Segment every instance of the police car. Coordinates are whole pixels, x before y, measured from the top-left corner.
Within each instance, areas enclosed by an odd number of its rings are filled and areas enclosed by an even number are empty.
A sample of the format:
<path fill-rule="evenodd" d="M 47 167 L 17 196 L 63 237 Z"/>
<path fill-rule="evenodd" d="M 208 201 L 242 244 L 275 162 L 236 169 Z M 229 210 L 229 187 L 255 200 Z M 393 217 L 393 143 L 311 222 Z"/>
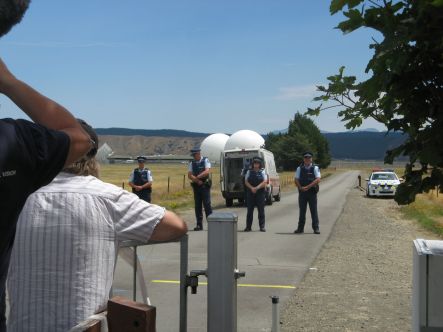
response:
<path fill-rule="evenodd" d="M 393 170 L 374 170 L 366 181 L 367 181 L 367 186 L 366 193 L 368 197 L 375 196 L 394 196 L 396 192 L 397 188 L 400 183 L 400 180 L 397 175 Z"/>

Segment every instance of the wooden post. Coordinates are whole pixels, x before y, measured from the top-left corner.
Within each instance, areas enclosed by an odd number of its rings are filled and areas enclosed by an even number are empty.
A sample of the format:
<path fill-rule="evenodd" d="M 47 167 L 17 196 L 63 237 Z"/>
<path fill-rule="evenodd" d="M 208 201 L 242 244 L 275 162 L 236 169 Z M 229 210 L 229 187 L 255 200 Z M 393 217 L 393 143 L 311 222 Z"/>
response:
<path fill-rule="evenodd" d="M 81 322 L 72 328 L 70 331 L 74 331 L 79 332 L 79 331 L 86 332 L 101 332 L 102 330 L 102 320 L 104 320 L 108 318 L 106 316 L 107 312 L 105 311 L 100 313 L 99 313 L 92 316 Z"/>
<path fill-rule="evenodd" d="M 117 296 L 108 301 L 107 315 L 108 327 L 108 332 L 156 332 L 156 307 L 132 301 L 123 297 Z"/>
<path fill-rule="evenodd" d="M 169 194 L 170 190 L 170 178 L 168 175 L 168 182 L 167 191 Z"/>
<path fill-rule="evenodd" d="M 185 179 L 186 175 L 183 175 L 183 191 L 185 188 Z"/>

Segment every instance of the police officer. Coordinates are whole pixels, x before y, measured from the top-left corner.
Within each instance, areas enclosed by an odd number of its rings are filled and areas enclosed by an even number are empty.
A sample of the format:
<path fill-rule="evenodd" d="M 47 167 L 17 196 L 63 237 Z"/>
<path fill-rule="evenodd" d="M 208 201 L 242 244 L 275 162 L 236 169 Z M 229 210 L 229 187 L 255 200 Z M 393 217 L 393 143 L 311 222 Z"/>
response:
<path fill-rule="evenodd" d="M 253 216 L 254 207 L 256 206 L 258 211 L 258 216 L 260 231 L 265 233 L 265 213 L 264 209 L 265 205 L 265 190 L 267 182 L 267 176 L 263 169 L 263 162 L 261 158 L 255 157 L 252 161 L 252 169 L 247 170 L 245 177 L 245 184 L 248 189 L 247 192 L 247 210 L 246 227 L 243 231 L 247 232 L 251 231 Z"/>
<path fill-rule="evenodd" d="M 305 152 L 303 155 L 303 162 L 296 170 L 294 181 L 299 191 L 299 195 L 298 199 L 299 205 L 299 216 L 298 227 L 293 233 L 299 234 L 304 233 L 304 229 L 306 218 L 307 205 L 309 205 L 312 221 L 312 227 L 315 234 L 320 234 L 319 225 L 319 221 L 317 209 L 317 199 L 318 185 L 321 179 L 320 171 L 318 166 L 313 164 L 312 161 L 313 154 L 310 152 Z"/>
<path fill-rule="evenodd" d="M 129 186 L 132 187 L 132 192 L 136 194 L 139 198 L 144 200 L 150 203 L 151 201 L 152 185 L 153 179 L 151 171 L 147 167 L 146 169 L 144 164 L 147 159 L 142 156 L 138 156 L 137 159 L 138 163 L 138 167 L 133 170 L 129 178 Z"/>
<path fill-rule="evenodd" d="M 195 208 L 196 226 L 193 231 L 199 231 L 203 230 L 203 226 L 202 221 L 203 221 L 202 204 L 204 208 L 206 219 L 212 212 L 211 201 L 210 197 L 211 181 L 209 176 L 211 165 L 207 157 L 201 157 L 201 151 L 199 148 L 191 149 L 191 154 L 194 159 L 189 163 L 188 172 L 188 177 L 191 181 L 191 185 L 193 189 Z"/>

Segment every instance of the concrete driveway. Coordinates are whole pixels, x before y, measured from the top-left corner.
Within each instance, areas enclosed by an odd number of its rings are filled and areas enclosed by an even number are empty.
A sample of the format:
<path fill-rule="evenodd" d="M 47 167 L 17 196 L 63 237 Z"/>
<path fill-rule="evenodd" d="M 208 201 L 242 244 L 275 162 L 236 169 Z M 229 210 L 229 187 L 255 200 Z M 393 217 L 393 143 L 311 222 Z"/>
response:
<path fill-rule="evenodd" d="M 242 207 L 225 208 L 216 210 L 222 212 L 235 212 L 238 216 L 238 270 L 246 272 L 246 277 L 238 280 L 238 317 L 237 321 L 238 331 L 271 331 L 272 309 L 270 296 L 279 296 L 282 304 L 290 297 L 324 244 L 343 208 L 348 191 L 357 185 L 357 170 L 335 174 L 321 182 L 318 203 L 321 235 L 314 235 L 310 226 L 310 215 L 308 210 L 305 234 L 293 234 L 298 218 L 298 194 L 295 190 L 282 194 L 282 200 L 265 208 L 267 233 L 258 232 L 257 212 L 255 212 L 252 232 L 243 233 L 246 222 L 246 209 Z M 178 285 L 180 260 L 179 251 L 179 243 L 169 243 L 139 247 L 138 251 L 148 286 L 148 292 L 152 305 L 157 306 L 157 331 L 174 332 L 179 331 L 179 289 Z M 207 301 L 206 285 L 199 285 L 197 294 L 188 296 L 188 331 L 193 332 L 206 331 Z M 207 268 L 207 231 L 199 232 L 189 231 L 189 270 L 201 270 Z M 126 263 L 119 260 L 116 270 L 114 294 L 132 298 L 132 270 Z M 183 215 L 191 230 L 194 225 L 192 211 Z M 205 277 L 200 277 L 199 282 L 203 283 L 207 281 Z"/>

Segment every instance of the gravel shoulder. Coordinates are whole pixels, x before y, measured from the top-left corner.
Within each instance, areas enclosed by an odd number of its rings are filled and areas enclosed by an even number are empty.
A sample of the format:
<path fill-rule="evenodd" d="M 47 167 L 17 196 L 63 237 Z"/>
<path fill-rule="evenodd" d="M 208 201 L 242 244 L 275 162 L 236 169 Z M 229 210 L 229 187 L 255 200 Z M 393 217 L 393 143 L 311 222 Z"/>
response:
<path fill-rule="evenodd" d="M 380 198 L 367 198 L 359 188 L 354 188 L 349 192 L 346 205 L 329 238 L 301 283 L 297 287 L 291 299 L 281 306 L 281 330 L 289 332 L 296 331 L 411 331 L 411 305 L 413 240 L 418 238 L 431 239 L 438 239 L 436 235 L 429 233 L 413 221 L 402 219 L 398 206 L 392 199 Z"/>

